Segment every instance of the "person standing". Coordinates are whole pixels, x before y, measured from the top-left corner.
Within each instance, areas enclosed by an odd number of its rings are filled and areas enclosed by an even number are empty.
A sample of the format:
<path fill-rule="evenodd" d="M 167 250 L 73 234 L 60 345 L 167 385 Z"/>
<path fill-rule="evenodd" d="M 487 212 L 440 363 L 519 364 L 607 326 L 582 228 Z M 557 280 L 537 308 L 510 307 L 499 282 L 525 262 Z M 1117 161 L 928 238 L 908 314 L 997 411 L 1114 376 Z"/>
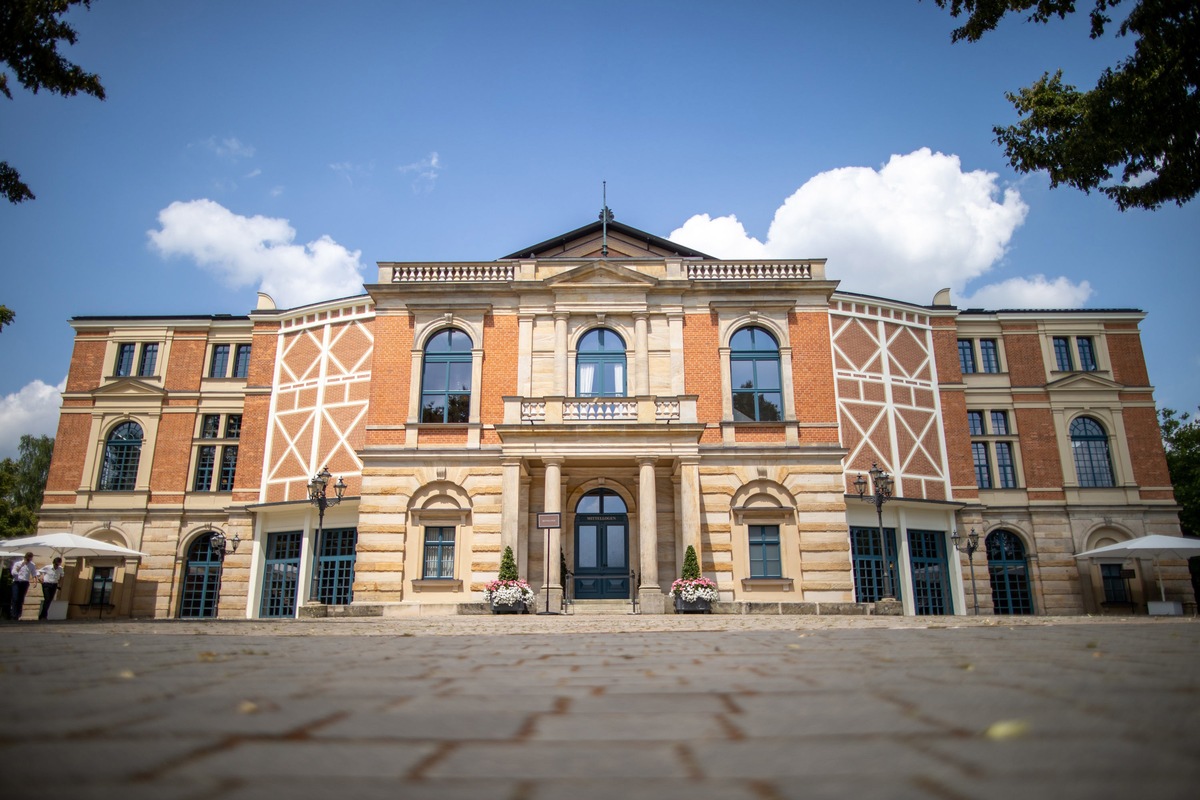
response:
<path fill-rule="evenodd" d="M 33 552 L 26 552 L 23 560 L 15 563 L 11 570 L 13 581 L 13 587 L 11 605 L 11 618 L 15 621 L 19 621 L 29 587 L 31 582 L 37 578 L 37 568 L 33 561 Z"/>
<path fill-rule="evenodd" d="M 37 573 L 38 579 L 42 586 L 43 600 L 38 620 L 47 620 L 51 604 L 57 593 L 63 577 L 62 557 L 55 557 L 50 565 L 42 567 Z"/>

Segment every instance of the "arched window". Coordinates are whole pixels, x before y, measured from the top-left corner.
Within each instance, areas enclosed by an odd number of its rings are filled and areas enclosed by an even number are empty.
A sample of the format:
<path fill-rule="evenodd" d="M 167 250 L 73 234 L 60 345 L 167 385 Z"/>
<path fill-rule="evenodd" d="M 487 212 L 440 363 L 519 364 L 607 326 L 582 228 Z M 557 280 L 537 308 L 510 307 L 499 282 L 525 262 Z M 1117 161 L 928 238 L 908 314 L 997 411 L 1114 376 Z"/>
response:
<path fill-rule="evenodd" d="M 605 328 L 597 328 L 590 331 L 581 338 L 577 347 L 576 370 L 576 395 L 580 397 L 622 397 L 626 395 L 626 356 L 625 343 L 617 333 Z"/>
<path fill-rule="evenodd" d="M 1024 544 L 1018 536 L 1006 530 L 997 530 L 988 535 L 985 541 L 994 608 L 994 613 L 998 615 L 1021 615 L 1034 613 L 1028 578 L 1028 566 Z"/>
<path fill-rule="evenodd" d="M 221 555 L 211 548 L 212 533 L 205 533 L 194 540 L 187 552 L 180 609 L 180 618 L 209 618 L 216 617 L 221 576 Z"/>
<path fill-rule="evenodd" d="M 1078 481 L 1081 487 L 1114 487 L 1114 481 L 1107 434 L 1099 422 L 1092 418 L 1084 416 L 1076 418 L 1071 424 L 1069 431 Z"/>
<path fill-rule="evenodd" d="M 109 434 L 106 444 L 103 459 L 99 489 L 103 491 L 130 491 L 135 488 L 143 436 L 142 427 L 135 422 L 129 421 L 120 424 Z"/>
<path fill-rule="evenodd" d="M 472 341 L 466 333 L 456 329 L 447 329 L 438 333 L 429 340 L 424 350 L 421 396 L 421 421 L 436 423 L 464 423 L 469 421 L 472 371 Z"/>
<path fill-rule="evenodd" d="M 779 421 L 783 417 L 779 345 L 775 338 L 767 331 L 758 327 L 746 327 L 736 332 L 730 342 L 730 372 L 731 378 L 733 415 L 735 421 Z"/>

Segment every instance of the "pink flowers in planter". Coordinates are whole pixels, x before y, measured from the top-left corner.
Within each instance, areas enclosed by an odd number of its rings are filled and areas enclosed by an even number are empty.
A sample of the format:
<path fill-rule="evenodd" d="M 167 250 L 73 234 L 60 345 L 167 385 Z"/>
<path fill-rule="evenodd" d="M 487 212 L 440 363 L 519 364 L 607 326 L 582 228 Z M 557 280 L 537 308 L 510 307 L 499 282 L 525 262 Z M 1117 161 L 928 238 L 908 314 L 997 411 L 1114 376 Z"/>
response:
<path fill-rule="evenodd" d="M 715 582 L 707 578 L 700 577 L 698 578 L 681 578 L 674 581 L 669 592 L 671 596 L 680 598 L 686 602 L 694 602 L 698 600 L 706 600 L 712 603 L 718 599 L 718 590 Z"/>
<path fill-rule="evenodd" d="M 534 591 L 524 579 L 505 579 L 488 582 L 485 586 L 484 601 L 497 605 L 515 605 L 522 602 L 532 604 L 536 596 Z"/>

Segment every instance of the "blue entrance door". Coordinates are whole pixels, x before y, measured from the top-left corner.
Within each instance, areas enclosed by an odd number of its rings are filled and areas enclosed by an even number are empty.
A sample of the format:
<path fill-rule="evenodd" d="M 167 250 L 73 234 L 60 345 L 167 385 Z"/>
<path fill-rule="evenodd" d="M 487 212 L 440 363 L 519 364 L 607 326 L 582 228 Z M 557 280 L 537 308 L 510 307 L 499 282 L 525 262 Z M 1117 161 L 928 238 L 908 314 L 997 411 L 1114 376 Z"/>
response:
<path fill-rule="evenodd" d="M 913 597 L 916 615 L 944 615 L 953 613 L 945 538 L 945 532 L 909 529 L 908 535 L 913 584 Z"/>
<path fill-rule="evenodd" d="M 576 507 L 574 549 L 575 554 L 574 595 L 576 599 L 624 599 L 630 597 L 630 582 L 628 558 L 628 518 L 625 505 L 619 496 L 609 490 L 598 490 L 585 496 Z"/>

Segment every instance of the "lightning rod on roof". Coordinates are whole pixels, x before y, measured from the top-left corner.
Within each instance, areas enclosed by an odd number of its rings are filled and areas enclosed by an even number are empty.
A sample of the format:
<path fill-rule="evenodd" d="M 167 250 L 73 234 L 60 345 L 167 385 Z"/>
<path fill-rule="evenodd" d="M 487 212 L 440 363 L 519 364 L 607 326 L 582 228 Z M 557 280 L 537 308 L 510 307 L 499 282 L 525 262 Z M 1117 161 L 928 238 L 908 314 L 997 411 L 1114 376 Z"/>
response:
<path fill-rule="evenodd" d="M 603 203 L 603 207 L 599 217 L 602 222 L 602 249 L 601 251 L 602 257 L 607 257 L 608 253 L 607 240 L 607 224 L 614 219 L 614 215 L 607 205 L 606 194 L 606 181 L 602 181 Z"/>

